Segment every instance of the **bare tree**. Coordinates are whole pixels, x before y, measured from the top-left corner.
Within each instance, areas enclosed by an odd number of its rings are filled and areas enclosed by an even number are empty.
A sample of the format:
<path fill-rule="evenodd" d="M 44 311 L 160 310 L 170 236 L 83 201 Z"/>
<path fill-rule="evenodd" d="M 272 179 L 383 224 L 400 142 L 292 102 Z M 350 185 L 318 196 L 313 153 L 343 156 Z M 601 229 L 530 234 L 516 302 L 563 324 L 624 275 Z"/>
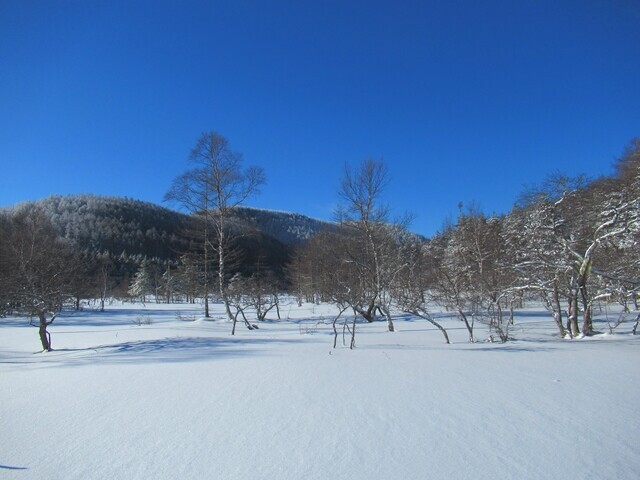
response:
<path fill-rule="evenodd" d="M 52 350 L 51 336 L 47 329 L 54 321 L 66 302 L 73 298 L 74 286 L 74 253 L 71 247 L 57 235 L 49 220 L 37 207 L 28 206 L 15 211 L 5 226 L 9 229 L 3 233 L 3 275 L 4 281 L 3 290 L 12 303 L 12 309 L 31 315 L 37 316 L 39 321 L 39 336 L 44 351 Z"/>
<path fill-rule="evenodd" d="M 455 242 L 453 238 L 456 229 L 452 228 L 443 232 L 438 236 L 432 239 L 427 246 L 427 253 L 433 274 L 433 280 L 430 286 L 429 295 L 436 303 L 456 312 L 457 316 L 464 324 L 467 330 L 470 343 L 475 341 L 473 330 L 474 328 L 473 315 L 470 322 L 468 316 L 469 309 L 474 310 L 473 298 L 469 297 L 469 276 L 466 271 L 467 267 L 457 255 Z"/>
<path fill-rule="evenodd" d="M 450 343 L 449 337 L 445 328 L 433 318 L 428 309 L 429 298 L 427 293 L 433 285 L 433 278 L 429 260 L 424 243 L 415 241 L 403 244 L 402 253 L 406 267 L 401 270 L 394 283 L 392 293 L 397 306 L 403 311 L 426 320 L 440 330 L 444 337 L 446 344 Z"/>
<path fill-rule="evenodd" d="M 389 331 L 394 331 L 394 326 L 385 296 L 389 293 L 391 279 L 394 274 L 395 265 L 385 263 L 389 258 L 387 254 L 391 246 L 388 233 L 389 215 L 388 207 L 382 203 L 382 194 L 389 181 L 387 166 L 381 161 L 367 159 L 356 169 L 345 166 L 339 194 L 343 202 L 338 211 L 338 217 L 342 226 L 351 231 L 350 241 L 347 245 L 346 259 L 358 272 L 358 278 L 362 297 L 351 306 L 368 321 L 374 321 L 377 309 L 385 314 Z"/>
<path fill-rule="evenodd" d="M 228 297 L 231 305 L 235 308 L 236 312 L 233 319 L 232 334 L 234 336 L 238 317 L 242 316 L 245 325 L 249 330 L 258 329 L 258 325 L 250 323 L 247 317 L 247 311 L 250 310 L 254 312 L 257 320 L 261 322 L 266 320 L 267 314 L 274 309 L 278 310 L 279 306 L 279 297 L 276 288 L 276 283 L 267 283 L 267 279 L 275 279 L 270 274 L 254 274 L 249 277 L 244 277 L 238 273 L 231 279 L 228 289 Z"/>
<path fill-rule="evenodd" d="M 242 156 L 230 148 L 227 139 L 212 130 L 202 134 L 192 150 L 189 158 L 194 167 L 176 178 L 165 196 L 165 200 L 177 203 L 200 219 L 202 226 L 200 238 L 203 254 L 205 315 L 209 317 L 208 299 L 209 295 L 208 272 L 209 257 L 215 254 L 217 263 L 217 290 L 224 304 L 228 320 L 234 320 L 226 290 L 227 284 L 227 261 L 230 250 L 230 242 L 228 224 L 234 208 L 243 203 L 249 196 L 258 192 L 259 188 L 265 181 L 262 168 L 253 166 L 246 168 L 242 168 Z"/>

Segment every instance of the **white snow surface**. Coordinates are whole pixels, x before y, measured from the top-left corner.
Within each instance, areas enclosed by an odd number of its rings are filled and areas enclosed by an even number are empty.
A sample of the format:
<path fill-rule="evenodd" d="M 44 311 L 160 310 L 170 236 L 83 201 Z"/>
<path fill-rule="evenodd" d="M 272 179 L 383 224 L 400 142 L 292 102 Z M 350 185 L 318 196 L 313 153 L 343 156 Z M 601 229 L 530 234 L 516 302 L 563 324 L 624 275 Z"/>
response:
<path fill-rule="evenodd" d="M 562 341 L 555 333 L 553 321 L 543 309 L 531 308 L 518 313 L 513 342 L 469 344 L 462 324 L 443 313 L 438 318 L 449 331 L 453 344 L 446 345 L 440 332 L 424 320 L 397 315 L 395 333 L 386 332 L 386 322 L 357 323 L 356 349 L 332 348 L 332 306 L 297 305 L 292 301 L 281 308 L 282 319 L 263 322 L 252 332 L 239 325 L 234 337 L 217 304 L 214 321 L 202 321 L 200 305 L 112 304 L 102 313 L 87 306 L 82 312 L 65 314 L 50 327 L 54 351 L 41 353 L 37 331 L 25 318 L 0 319 L 0 477 L 4 479 L 495 479 L 637 479 L 640 471 L 640 369 L 640 336 L 631 336 L 631 322 L 621 325 L 614 334 Z M 477 324 L 478 338 L 487 338 L 486 326 Z M 595 328 L 608 332 L 602 313 Z M 135 325 L 136 319 L 151 320 L 151 324 Z"/>

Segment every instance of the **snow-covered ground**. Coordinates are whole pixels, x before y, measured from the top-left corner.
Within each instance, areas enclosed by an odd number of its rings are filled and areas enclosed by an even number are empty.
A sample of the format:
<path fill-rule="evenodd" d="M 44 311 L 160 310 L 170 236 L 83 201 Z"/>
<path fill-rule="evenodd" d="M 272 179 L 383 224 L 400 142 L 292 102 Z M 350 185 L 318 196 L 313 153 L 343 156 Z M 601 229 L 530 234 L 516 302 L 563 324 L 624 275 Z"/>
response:
<path fill-rule="evenodd" d="M 291 305 L 282 307 L 282 321 L 261 322 L 259 330 L 249 331 L 240 326 L 235 337 L 230 336 L 230 324 L 223 320 L 202 321 L 198 305 L 110 305 L 104 313 L 91 310 L 65 315 L 51 326 L 54 351 L 41 354 L 37 332 L 24 318 L 0 319 L 0 477 L 10 479 L 451 479 L 637 479 L 640 471 L 640 336 L 630 336 L 631 323 L 620 325 L 615 334 L 575 340 L 559 340 L 551 318 L 539 308 L 520 311 L 512 343 L 468 343 L 464 326 L 452 318 L 440 317 L 454 344 L 446 345 L 441 334 L 424 320 L 398 316 L 395 333 L 386 332 L 386 323 L 358 324 L 357 349 L 331 348 L 331 306 Z M 479 339 L 488 337 L 485 327 L 477 325 Z M 607 330 L 603 311 L 597 329 Z"/>

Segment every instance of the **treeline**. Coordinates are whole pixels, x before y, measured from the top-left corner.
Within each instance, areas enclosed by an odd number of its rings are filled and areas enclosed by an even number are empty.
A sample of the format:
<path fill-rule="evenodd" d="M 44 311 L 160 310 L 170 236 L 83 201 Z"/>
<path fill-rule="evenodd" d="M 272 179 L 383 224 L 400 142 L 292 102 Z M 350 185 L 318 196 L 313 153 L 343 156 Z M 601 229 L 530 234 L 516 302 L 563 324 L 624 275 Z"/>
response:
<path fill-rule="evenodd" d="M 426 242 L 410 234 L 402 223 L 393 224 L 380 200 L 388 176 L 383 163 L 369 160 L 355 170 L 346 169 L 340 193 L 343 203 L 341 229 L 314 237 L 295 252 L 290 266 L 292 287 L 300 299 L 329 301 L 338 305 L 341 312 L 352 310 L 371 322 L 378 313 L 387 319 L 389 330 L 394 329 L 390 311 L 392 307 L 427 319 L 439 328 L 448 342 L 447 332 L 429 315 L 431 305 L 442 306 L 455 313 L 466 327 L 470 341 L 475 341 L 474 326 L 476 320 L 488 324 L 493 338 L 505 341 L 510 338 L 514 310 L 528 300 L 541 300 L 555 322 L 560 337 L 594 333 L 593 314 L 598 302 L 619 302 L 625 311 L 638 310 L 640 279 L 640 141 L 634 141 L 617 164 L 613 175 L 590 181 L 560 176 L 549 177 L 545 184 L 525 192 L 507 215 L 488 216 L 474 208 L 461 211 L 455 225 L 448 226 Z M 354 342 L 355 317 L 351 329 Z"/>

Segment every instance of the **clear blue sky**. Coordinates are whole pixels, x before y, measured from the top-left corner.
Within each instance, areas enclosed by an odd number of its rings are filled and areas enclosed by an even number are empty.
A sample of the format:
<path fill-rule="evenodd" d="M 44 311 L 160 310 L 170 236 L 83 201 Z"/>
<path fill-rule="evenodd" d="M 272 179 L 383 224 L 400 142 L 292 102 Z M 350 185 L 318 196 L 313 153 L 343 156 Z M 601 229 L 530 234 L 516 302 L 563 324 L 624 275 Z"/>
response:
<path fill-rule="evenodd" d="M 82 193 L 124 196 L 160 203 L 173 178 L 187 168 L 187 155 L 202 131 L 215 130 L 229 139 L 233 148 L 244 155 L 245 163 L 264 166 L 268 182 L 250 206 L 298 212 L 319 218 L 330 219 L 344 162 L 356 164 L 368 157 L 385 159 L 392 177 L 386 198 L 395 213 L 415 213 L 414 231 L 430 235 L 457 212 L 457 203 L 477 202 L 487 213 L 508 211 L 525 184 L 537 183 L 551 172 L 606 174 L 632 138 L 640 135 L 640 2 L 636 0 L 336 1 L 62 1 L 0 0 L 0 207 L 55 194 Z"/>

